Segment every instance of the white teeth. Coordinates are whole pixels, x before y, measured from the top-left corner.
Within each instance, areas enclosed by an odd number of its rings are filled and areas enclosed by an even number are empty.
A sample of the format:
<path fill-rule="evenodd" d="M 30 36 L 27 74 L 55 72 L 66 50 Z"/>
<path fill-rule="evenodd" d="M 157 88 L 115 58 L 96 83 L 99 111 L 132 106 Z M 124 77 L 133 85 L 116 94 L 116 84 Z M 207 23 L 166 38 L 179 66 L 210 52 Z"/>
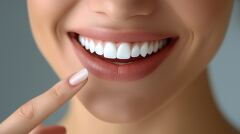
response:
<path fill-rule="evenodd" d="M 119 44 L 118 45 L 113 42 L 108 41 L 106 42 L 101 41 L 97 40 L 97 41 L 93 39 L 85 37 L 79 36 L 78 40 L 83 47 L 85 47 L 86 50 L 90 51 L 90 53 L 94 53 L 98 55 L 102 55 L 106 58 L 113 59 L 129 59 L 132 57 L 140 57 L 138 56 L 146 57 L 147 55 L 151 55 L 152 53 L 156 53 L 165 46 L 167 45 L 167 39 L 166 39 L 159 41 L 150 41 L 134 43 L 134 45 L 132 45 L 126 42 L 123 42 Z M 118 48 L 116 47 L 117 45 L 118 47 Z"/>
<path fill-rule="evenodd" d="M 101 55 L 103 55 L 104 50 L 103 47 L 102 43 L 100 42 L 98 42 L 95 48 L 96 54 Z"/>
<path fill-rule="evenodd" d="M 152 54 L 153 50 L 153 43 L 150 43 L 148 50 L 148 53 L 149 55 Z"/>
<path fill-rule="evenodd" d="M 158 44 L 158 49 L 161 49 L 163 46 L 163 41 L 160 41 Z"/>
<path fill-rule="evenodd" d="M 90 43 L 90 52 L 93 53 L 94 53 L 95 49 L 95 44 L 93 40 L 90 40 L 89 45 Z"/>
<path fill-rule="evenodd" d="M 131 57 L 138 57 L 140 54 L 140 49 L 139 45 L 134 45 L 131 52 Z"/>
<path fill-rule="evenodd" d="M 147 55 L 148 51 L 148 42 L 144 42 L 140 49 L 140 53 L 142 57 L 145 57 Z"/>
<path fill-rule="evenodd" d="M 115 44 L 114 44 L 111 42 L 107 42 L 106 44 L 105 42 L 104 51 L 104 57 L 106 58 L 115 59 L 116 58 L 117 50 Z"/>
<path fill-rule="evenodd" d="M 130 51 L 131 53 L 130 48 L 130 47 L 128 43 L 121 43 L 118 48 L 117 51 L 117 58 L 120 59 L 129 59 L 130 57 L 130 53 L 131 55 Z"/>
<path fill-rule="evenodd" d="M 85 43 L 85 47 L 88 51 L 90 49 L 90 45 L 88 37 L 87 39 L 86 37 L 84 43 Z"/>
<path fill-rule="evenodd" d="M 156 40 L 154 43 L 154 47 L 153 50 L 155 54 L 158 50 L 158 42 Z"/>
<path fill-rule="evenodd" d="M 85 44 L 84 39 L 84 37 L 79 36 L 79 40 L 82 46 L 86 45 Z"/>

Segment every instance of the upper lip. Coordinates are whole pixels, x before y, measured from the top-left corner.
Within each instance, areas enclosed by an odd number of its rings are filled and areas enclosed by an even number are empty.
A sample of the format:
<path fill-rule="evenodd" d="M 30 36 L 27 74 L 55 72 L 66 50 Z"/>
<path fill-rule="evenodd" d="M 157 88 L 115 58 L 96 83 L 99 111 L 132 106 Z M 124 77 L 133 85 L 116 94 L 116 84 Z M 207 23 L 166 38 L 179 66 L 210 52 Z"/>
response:
<path fill-rule="evenodd" d="M 105 29 L 77 29 L 79 30 L 70 31 L 81 36 L 83 36 L 91 38 L 98 40 L 106 41 L 119 42 L 138 42 L 156 40 L 161 40 L 167 38 L 174 38 L 178 36 L 173 34 L 158 33 L 142 31 L 137 30 L 127 31 L 121 31 Z"/>

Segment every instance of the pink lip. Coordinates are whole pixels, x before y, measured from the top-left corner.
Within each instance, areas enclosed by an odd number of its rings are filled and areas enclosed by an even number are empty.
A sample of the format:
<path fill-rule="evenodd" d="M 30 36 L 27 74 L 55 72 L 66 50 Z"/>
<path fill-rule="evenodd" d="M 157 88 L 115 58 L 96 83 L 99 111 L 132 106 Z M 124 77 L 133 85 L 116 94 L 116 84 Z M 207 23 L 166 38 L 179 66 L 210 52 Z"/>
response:
<path fill-rule="evenodd" d="M 163 34 L 159 34 L 142 31 L 122 31 L 99 29 L 81 29 L 76 31 L 72 30 L 75 32 L 79 34 L 79 35 L 83 35 L 86 37 L 92 38 L 98 40 L 106 41 L 121 42 L 138 42 L 155 40 L 159 40 L 164 39 L 170 37 L 176 37 L 176 35 Z"/>
<path fill-rule="evenodd" d="M 83 48 L 77 40 L 77 34 L 70 33 L 70 38 L 73 43 L 74 49 L 77 56 L 81 62 L 91 73 L 100 78 L 109 80 L 126 81 L 132 81 L 137 80 L 143 78 L 148 75 L 152 72 L 164 61 L 176 44 L 177 39 L 176 35 L 175 37 L 171 36 L 173 39 L 170 44 L 166 46 L 166 47 L 154 54 L 148 57 L 141 60 L 136 61 L 129 64 L 119 65 L 109 62 L 91 54 Z M 104 32 L 96 31 L 88 30 L 90 31 L 82 30 L 84 31 L 77 32 L 81 35 L 96 39 L 112 41 L 126 41 L 130 42 L 131 41 L 136 41 L 157 40 L 170 36 L 162 36 L 154 34 L 148 34 L 143 32 L 137 33 L 122 33 L 118 34 L 113 32 Z"/>

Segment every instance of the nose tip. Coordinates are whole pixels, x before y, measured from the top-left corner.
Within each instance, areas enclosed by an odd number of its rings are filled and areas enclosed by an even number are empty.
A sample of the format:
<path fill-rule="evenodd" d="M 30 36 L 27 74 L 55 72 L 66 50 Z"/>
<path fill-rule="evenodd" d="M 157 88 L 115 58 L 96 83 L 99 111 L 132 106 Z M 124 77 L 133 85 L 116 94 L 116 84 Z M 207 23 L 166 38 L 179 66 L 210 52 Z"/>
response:
<path fill-rule="evenodd" d="M 147 16 L 151 14 L 153 12 L 154 8 L 154 2 L 151 0 L 90 0 L 89 2 L 90 8 L 93 12 L 106 15 L 107 16 L 113 20 L 116 21 L 120 21 L 124 20 L 137 16 Z"/>

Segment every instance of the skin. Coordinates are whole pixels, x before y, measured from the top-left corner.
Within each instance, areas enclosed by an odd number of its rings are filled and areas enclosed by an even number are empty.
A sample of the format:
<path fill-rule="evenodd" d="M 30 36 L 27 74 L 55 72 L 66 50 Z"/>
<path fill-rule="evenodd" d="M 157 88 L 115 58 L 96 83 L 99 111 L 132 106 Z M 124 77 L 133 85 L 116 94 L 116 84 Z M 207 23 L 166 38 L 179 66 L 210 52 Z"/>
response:
<path fill-rule="evenodd" d="M 72 43 L 66 33 L 71 29 L 88 28 L 99 28 L 116 30 L 121 31 L 141 30 L 160 33 L 167 33 L 178 35 L 179 39 L 175 48 L 166 60 L 154 72 L 140 80 L 125 82 L 110 81 L 98 78 L 89 72 L 88 82 L 78 94 L 74 98 L 71 102 L 71 107 L 61 123 L 66 127 L 69 133 L 86 133 L 93 134 L 97 133 L 114 134 L 123 133 L 127 134 L 134 133 L 151 133 L 180 134 L 205 133 L 232 134 L 237 133 L 224 119 L 219 112 L 215 105 L 210 91 L 211 87 L 208 81 L 207 72 L 207 66 L 218 50 L 225 34 L 232 8 L 233 0 L 100 0 L 67 0 L 59 2 L 59 0 L 27 0 L 28 4 L 29 16 L 32 30 L 37 46 L 58 76 L 62 79 L 83 67 L 74 52 L 72 47 Z"/>

